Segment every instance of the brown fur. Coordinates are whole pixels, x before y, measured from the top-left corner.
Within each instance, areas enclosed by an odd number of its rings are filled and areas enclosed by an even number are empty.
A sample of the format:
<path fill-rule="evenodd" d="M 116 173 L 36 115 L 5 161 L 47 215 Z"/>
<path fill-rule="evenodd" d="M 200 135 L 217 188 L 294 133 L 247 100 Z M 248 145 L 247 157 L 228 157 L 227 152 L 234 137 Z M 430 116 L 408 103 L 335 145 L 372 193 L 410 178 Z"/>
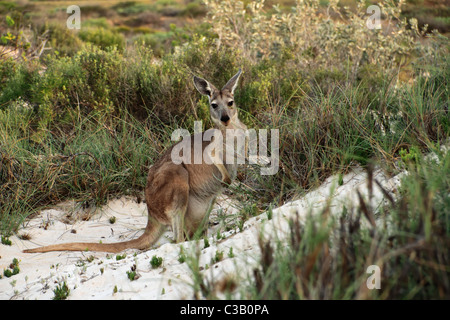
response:
<path fill-rule="evenodd" d="M 145 194 L 148 211 L 148 221 L 144 232 L 139 238 L 125 242 L 105 244 L 101 243 L 73 243 L 59 244 L 25 250 L 26 253 L 32 253 L 54 251 L 90 251 L 119 252 L 129 248 L 140 249 L 147 249 L 159 238 L 167 226 L 172 226 L 176 242 L 184 241 L 186 234 L 189 238 L 200 228 L 205 221 L 217 195 L 221 192 L 223 183 L 229 184 L 236 174 L 236 165 L 225 163 L 224 155 L 221 163 L 207 164 L 191 164 L 187 163 L 175 164 L 171 158 L 172 145 L 149 170 Z M 239 121 L 234 104 L 230 106 L 240 73 L 240 70 L 220 91 L 204 79 L 194 77 L 194 83 L 199 92 L 210 97 L 210 115 L 217 128 L 224 132 L 226 128 L 247 128 Z M 203 151 L 210 142 L 203 142 L 202 149 Z"/>

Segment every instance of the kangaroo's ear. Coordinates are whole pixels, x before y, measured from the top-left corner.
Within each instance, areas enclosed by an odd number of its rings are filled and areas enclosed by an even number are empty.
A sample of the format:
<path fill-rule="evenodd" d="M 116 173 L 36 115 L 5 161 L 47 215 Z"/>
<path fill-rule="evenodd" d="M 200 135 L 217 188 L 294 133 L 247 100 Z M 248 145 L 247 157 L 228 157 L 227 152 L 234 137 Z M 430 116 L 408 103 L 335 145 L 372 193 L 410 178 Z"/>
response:
<path fill-rule="evenodd" d="M 205 95 L 211 98 L 212 94 L 214 90 L 217 90 L 214 86 L 204 79 L 194 76 L 193 81 L 196 88 L 202 95 Z"/>
<path fill-rule="evenodd" d="M 224 90 L 228 90 L 233 94 L 234 94 L 234 90 L 236 89 L 240 75 L 241 75 L 242 71 L 240 68 L 239 70 L 227 83 L 222 89 L 222 91 Z"/>

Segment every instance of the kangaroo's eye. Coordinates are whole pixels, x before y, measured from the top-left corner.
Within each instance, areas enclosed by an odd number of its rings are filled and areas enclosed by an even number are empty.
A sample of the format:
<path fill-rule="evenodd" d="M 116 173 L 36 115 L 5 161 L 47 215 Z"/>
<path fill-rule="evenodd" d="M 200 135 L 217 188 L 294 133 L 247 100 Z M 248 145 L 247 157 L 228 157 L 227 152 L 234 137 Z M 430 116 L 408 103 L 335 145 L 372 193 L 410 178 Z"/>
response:
<path fill-rule="evenodd" d="M 214 110 L 215 109 L 219 106 L 215 103 L 212 103 L 211 106 Z"/>
<path fill-rule="evenodd" d="M 228 104 L 229 108 L 230 107 L 232 106 L 234 102 L 233 101 L 229 101 Z"/>

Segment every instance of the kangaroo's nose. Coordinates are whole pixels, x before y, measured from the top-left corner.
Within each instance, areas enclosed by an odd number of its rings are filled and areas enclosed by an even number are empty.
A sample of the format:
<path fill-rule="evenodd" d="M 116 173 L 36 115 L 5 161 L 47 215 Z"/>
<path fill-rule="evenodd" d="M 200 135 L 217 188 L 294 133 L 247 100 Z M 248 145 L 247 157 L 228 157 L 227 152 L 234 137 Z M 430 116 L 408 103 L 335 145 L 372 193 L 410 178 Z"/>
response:
<path fill-rule="evenodd" d="M 222 115 L 221 119 L 220 120 L 227 125 L 230 119 L 231 118 L 227 115 Z"/>

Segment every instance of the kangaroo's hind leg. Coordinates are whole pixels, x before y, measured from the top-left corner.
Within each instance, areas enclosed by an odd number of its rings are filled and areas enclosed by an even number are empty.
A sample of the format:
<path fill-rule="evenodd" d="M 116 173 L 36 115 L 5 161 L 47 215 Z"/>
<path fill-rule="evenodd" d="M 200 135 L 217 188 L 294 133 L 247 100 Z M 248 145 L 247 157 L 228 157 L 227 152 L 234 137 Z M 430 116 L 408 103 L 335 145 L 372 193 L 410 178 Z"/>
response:
<path fill-rule="evenodd" d="M 174 239 L 177 243 L 182 242 L 185 240 L 185 234 L 184 229 L 185 231 L 185 226 L 184 222 L 185 212 L 183 209 L 179 209 L 172 212 L 172 228 L 174 236 Z"/>
<path fill-rule="evenodd" d="M 171 218 L 171 222 L 172 228 L 174 235 L 174 239 L 177 243 L 185 241 L 185 221 L 189 198 L 189 185 L 187 172 L 183 172 L 184 168 L 183 168 L 180 175 L 177 180 L 176 184 L 174 186 L 172 195 L 172 199 L 171 205 L 166 209 L 168 210 L 167 215 Z"/>
<path fill-rule="evenodd" d="M 162 165 L 159 169 L 154 171 L 154 173 L 149 175 L 149 179 L 146 190 L 146 197 L 149 211 L 149 215 L 153 216 L 156 219 L 162 224 L 171 226 L 173 230 L 175 241 L 180 242 L 184 241 L 184 221 L 188 205 L 189 195 L 189 176 L 187 171 L 183 166 L 174 164 L 170 162 Z"/>

